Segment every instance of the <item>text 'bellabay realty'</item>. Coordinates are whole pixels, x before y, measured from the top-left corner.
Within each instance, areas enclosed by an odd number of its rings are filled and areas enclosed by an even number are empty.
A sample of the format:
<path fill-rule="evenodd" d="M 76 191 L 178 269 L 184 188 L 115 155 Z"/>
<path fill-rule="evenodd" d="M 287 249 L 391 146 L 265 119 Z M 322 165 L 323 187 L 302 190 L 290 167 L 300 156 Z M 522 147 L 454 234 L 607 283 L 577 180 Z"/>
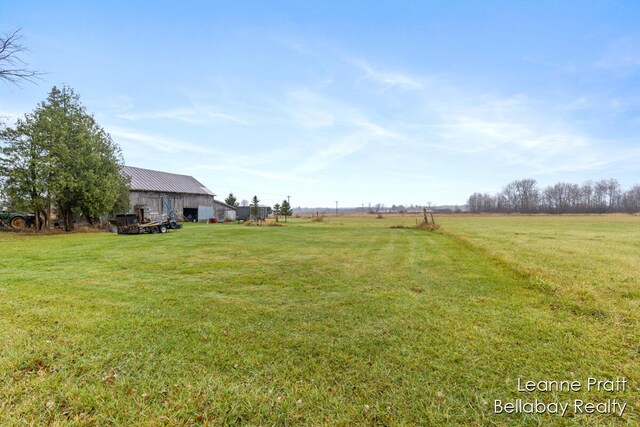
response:
<path fill-rule="evenodd" d="M 628 404 L 614 398 L 593 402 L 576 399 L 570 402 L 545 402 L 537 399 L 533 400 L 517 399 L 510 401 L 494 400 L 494 414 L 556 414 L 562 416 L 571 413 L 576 415 L 583 414 L 610 414 L 622 417 Z M 624 393 L 627 388 L 627 378 L 618 378 L 614 380 L 599 380 L 595 378 L 589 378 L 585 381 L 558 381 L 554 380 L 548 381 L 524 381 L 518 377 L 517 384 L 517 391 L 522 393 L 543 392 L 548 393 L 575 392 Z"/>

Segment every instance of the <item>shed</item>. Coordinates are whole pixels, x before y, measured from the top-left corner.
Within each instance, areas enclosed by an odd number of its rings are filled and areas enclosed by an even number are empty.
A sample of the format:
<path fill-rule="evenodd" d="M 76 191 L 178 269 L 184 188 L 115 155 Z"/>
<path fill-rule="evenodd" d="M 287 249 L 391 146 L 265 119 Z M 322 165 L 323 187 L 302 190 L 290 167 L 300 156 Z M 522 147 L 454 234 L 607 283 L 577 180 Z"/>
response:
<path fill-rule="evenodd" d="M 236 208 L 237 214 L 237 220 L 247 220 L 251 219 L 251 206 L 240 206 Z M 258 206 L 258 219 L 263 220 L 267 218 L 272 212 L 272 208 L 265 206 Z"/>
<path fill-rule="evenodd" d="M 130 178 L 130 208 L 140 219 L 157 217 L 168 214 L 167 210 L 162 201 L 162 194 L 166 195 L 174 210 L 178 215 L 182 215 L 189 221 L 205 222 L 210 218 L 229 218 L 228 212 L 232 211 L 236 208 L 215 200 L 215 194 L 192 176 L 152 170 L 128 166 L 123 166 L 123 173 Z"/>

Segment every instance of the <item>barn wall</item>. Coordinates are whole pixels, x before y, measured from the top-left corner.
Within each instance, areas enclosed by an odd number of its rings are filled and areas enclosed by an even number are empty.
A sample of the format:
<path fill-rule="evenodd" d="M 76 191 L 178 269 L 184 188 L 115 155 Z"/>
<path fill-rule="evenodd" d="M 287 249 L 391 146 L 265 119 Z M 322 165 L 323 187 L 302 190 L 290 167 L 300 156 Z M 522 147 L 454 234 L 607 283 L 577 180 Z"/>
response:
<path fill-rule="evenodd" d="M 221 220 L 226 218 L 231 220 L 235 220 L 236 217 L 234 209 L 227 206 L 228 205 L 221 204 L 216 202 L 214 208 L 214 216 Z"/>
<path fill-rule="evenodd" d="M 199 221 L 205 221 L 210 217 L 225 218 L 225 212 L 229 209 L 224 205 L 217 203 L 212 195 L 202 195 L 175 193 L 165 193 L 174 210 L 181 216 L 184 208 L 190 208 L 207 207 L 206 212 L 199 212 Z M 150 216 L 166 214 L 168 213 L 162 202 L 161 195 L 164 193 L 144 191 L 130 191 L 130 208 L 132 212 L 137 205 L 149 207 L 148 213 Z"/>
<path fill-rule="evenodd" d="M 179 193 L 164 193 L 167 197 L 173 208 L 178 214 L 182 214 L 184 208 L 196 208 L 199 206 L 214 206 L 214 197 L 210 195 L 180 194 Z M 168 213 L 162 202 L 161 195 L 163 193 L 140 191 L 130 191 L 131 210 L 138 205 L 149 207 L 149 214 L 166 214 Z"/>

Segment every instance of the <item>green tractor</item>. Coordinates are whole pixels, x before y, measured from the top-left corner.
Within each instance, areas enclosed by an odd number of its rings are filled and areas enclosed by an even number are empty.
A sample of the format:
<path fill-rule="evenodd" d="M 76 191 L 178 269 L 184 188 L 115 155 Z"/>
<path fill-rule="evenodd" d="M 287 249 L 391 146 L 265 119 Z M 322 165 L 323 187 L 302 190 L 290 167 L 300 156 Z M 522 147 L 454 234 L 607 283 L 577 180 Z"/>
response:
<path fill-rule="evenodd" d="M 0 213 L 0 227 L 8 227 L 16 229 L 21 229 L 33 226 L 35 222 L 35 216 L 30 214 L 23 213 L 17 212 L 10 212 L 4 208 Z"/>

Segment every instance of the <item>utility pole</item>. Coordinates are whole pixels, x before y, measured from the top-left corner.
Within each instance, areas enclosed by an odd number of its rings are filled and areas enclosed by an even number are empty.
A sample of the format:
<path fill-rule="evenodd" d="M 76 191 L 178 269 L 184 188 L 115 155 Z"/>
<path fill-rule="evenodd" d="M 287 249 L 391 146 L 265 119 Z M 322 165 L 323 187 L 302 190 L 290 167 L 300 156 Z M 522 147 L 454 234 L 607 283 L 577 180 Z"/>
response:
<path fill-rule="evenodd" d="M 287 195 L 287 200 L 290 205 L 290 197 L 291 196 Z"/>
<path fill-rule="evenodd" d="M 338 201 L 336 201 L 336 216 L 338 216 Z"/>

